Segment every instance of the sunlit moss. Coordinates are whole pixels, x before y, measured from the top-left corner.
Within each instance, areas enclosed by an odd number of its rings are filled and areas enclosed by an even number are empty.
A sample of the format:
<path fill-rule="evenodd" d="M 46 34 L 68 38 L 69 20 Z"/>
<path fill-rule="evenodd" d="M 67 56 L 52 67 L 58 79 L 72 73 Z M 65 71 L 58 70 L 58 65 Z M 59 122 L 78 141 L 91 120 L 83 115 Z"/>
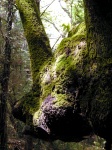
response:
<path fill-rule="evenodd" d="M 36 3 L 34 2 L 36 1 L 26 0 L 16 0 L 17 7 L 18 7 L 22 22 L 24 30 L 25 35 L 28 43 L 30 53 L 31 71 L 32 69 L 33 86 L 31 92 L 30 92 L 24 96 L 22 102 L 21 102 L 24 108 L 24 111 L 27 112 L 33 113 L 35 109 L 38 109 L 40 104 L 39 98 L 41 93 L 40 78 L 40 71 L 43 66 L 45 66 L 48 61 L 52 55 L 51 49 L 49 43 L 49 41 L 39 15 L 39 11 Z"/>
<path fill-rule="evenodd" d="M 81 30 L 83 24 L 80 26 L 79 25 L 79 30 L 82 32 L 78 32 L 78 28 L 74 35 L 68 38 L 63 39 L 62 41 L 55 52 L 54 53 L 54 59 L 52 59 L 52 61 L 41 70 L 40 76 L 40 80 L 42 92 L 41 97 L 41 101 L 44 101 L 46 97 L 50 95 L 54 97 L 55 98 L 54 103 L 56 107 L 66 106 L 73 105 L 74 99 L 72 93 L 66 91 L 66 90 L 68 87 L 66 86 L 74 86 L 74 88 L 73 90 L 75 91 L 78 85 L 77 81 L 78 75 L 80 76 L 83 71 L 82 68 L 83 63 L 83 59 L 85 56 L 86 50 L 85 35 L 85 30 Z M 79 64 L 79 68 L 78 66 Z"/>
<path fill-rule="evenodd" d="M 22 22 L 24 28 L 24 32 L 27 40 L 30 52 L 31 65 L 32 73 L 33 80 L 35 81 L 40 69 L 45 63 L 48 58 L 52 56 L 50 45 L 49 46 L 49 41 L 44 29 L 43 25 L 39 16 L 38 8 L 35 2 L 36 1 L 26 0 L 16 0 L 16 3 L 18 7 L 20 14 Z"/>

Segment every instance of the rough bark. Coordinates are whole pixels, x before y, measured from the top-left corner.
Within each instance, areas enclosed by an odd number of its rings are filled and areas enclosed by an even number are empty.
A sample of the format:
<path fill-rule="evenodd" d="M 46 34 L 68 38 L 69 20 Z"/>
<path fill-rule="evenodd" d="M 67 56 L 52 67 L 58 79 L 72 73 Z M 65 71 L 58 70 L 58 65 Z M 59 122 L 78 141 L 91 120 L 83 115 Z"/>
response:
<path fill-rule="evenodd" d="M 1 98 L 0 107 L 0 116 L 1 114 L 0 119 L 0 149 L 2 150 L 6 150 L 7 148 L 7 116 L 6 118 L 7 106 L 8 90 L 8 83 L 10 75 L 10 69 L 11 53 L 11 38 L 10 40 L 11 36 L 12 23 L 13 15 L 13 0 L 8 0 L 8 12 L 7 23 L 7 27 L 6 31 L 7 31 L 5 39 L 5 43 L 4 58 L 3 70 L 2 74 L 1 89 L 1 95 L 0 100 Z"/>
<path fill-rule="evenodd" d="M 17 7 L 18 7 L 22 22 L 24 30 L 25 35 L 28 43 L 30 55 L 31 68 L 32 72 L 33 83 L 32 90 L 24 96 L 19 104 L 20 106 L 22 103 L 21 109 L 20 107 L 19 111 L 25 110 L 24 111 L 25 114 L 26 112 L 32 114 L 36 108 L 37 109 L 39 108 L 40 102 L 39 98 L 41 93 L 40 80 L 39 78 L 41 69 L 47 62 L 52 56 L 52 54 L 51 49 L 49 44 L 49 40 L 47 36 L 41 20 L 40 17 L 39 2 L 38 2 L 35 0 L 16 0 Z M 25 115 L 24 115 L 22 120 L 26 121 Z M 17 114 L 15 113 L 14 113 L 15 115 Z M 15 117 L 20 117 L 18 116 L 17 116 Z"/>
<path fill-rule="evenodd" d="M 33 81 L 35 82 L 37 76 L 38 76 L 40 68 L 44 65 L 45 61 L 49 59 L 48 58 L 52 56 L 51 49 L 50 47 L 48 38 L 45 32 L 45 30 L 41 21 L 39 14 L 39 8 L 35 1 L 36 0 L 29 1 L 31 0 L 16 0 L 16 3 L 20 13 L 21 18 L 23 25 L 26 38 L 28 43 L 30 54 L 31 61 L 31 65 Z"/>
<path fill-rule="evenodd" d="M 111 143 L 112 139 L 112 111 L 112 92 L 111 94 L 112 88 L 112 79 L 111 75 L 112 71 L 112 8 L 111 10 L 112 5 L 112 1 L 110 0 L 106 1 L 96 0 L 84 0 L 85 10 L 85 17 L 87 29 L 87 40 L 88 58 L 88 62 L 87 62 L 91 68 L 95 66 L 95 72 L 91 74 L 91 83 L 92 93 L 91 95 L 92 97 L 89 103 L 89 118 L 90 118 L 96 134 L 106 139 L 107 140 L 106 149 L 110 150 L 111 149 L 108 143 Z"/>

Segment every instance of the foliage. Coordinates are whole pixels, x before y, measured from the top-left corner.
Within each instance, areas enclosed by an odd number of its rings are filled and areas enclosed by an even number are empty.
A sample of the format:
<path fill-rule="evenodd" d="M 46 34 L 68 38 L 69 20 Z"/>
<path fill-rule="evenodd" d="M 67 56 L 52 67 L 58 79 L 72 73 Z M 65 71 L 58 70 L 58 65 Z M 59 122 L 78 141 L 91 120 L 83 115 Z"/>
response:
<path fill-rule="evenodd" d="M 84 22 L 84 10 L 83 1 L 82 0 L 72 1 L 74 0 L 67 1 L 69 0 L 65 1 L 66 5 L 66 8 L 61 5 L 61 6 L 63 10 L 67 13 L 71 20 L 70 24 L 65 25 L 67 24 L 62 24 L 63 30 L 65 33 L 69 33 L 69 31 L 73 28 L 75 27 L 73 26 L 77 26 L 75 25 L 82 23 L 80 22 Z M 61 0 L 60 3 L 61 4 Z"/>
<path fill-rule="evenodd" d="M 73 5 L 73 24 L 75 24 L 80 23 L 84 21 L 84 10 L 83 1 L 82 0 L 78 0 L 76 4 Z"/>
<path fill-rule="evenodd" d="M 71 28 L 69 23 L 67 26 L 66 24 L 62 24 L 63 30 L 65 33 L 69 33 Z"/>

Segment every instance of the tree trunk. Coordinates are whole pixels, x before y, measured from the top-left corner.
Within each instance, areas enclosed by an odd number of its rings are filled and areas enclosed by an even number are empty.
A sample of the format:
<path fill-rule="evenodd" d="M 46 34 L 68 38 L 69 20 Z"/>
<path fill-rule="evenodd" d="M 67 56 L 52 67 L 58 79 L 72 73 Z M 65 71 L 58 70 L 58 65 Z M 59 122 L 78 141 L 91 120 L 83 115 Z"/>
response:
<path fill-rule="evenodd" d="M 11 35 L 10 34 L 12 26 L 13 12 L 13 0 L 8 0 L 8 9 L 7 26 L 7 33 L 5 38 L 5 42 L 4 59 L 4 63 L 2 76 L 1 87 L 1 107 L 0 105 L 1 110 L 0 115 L 1 113 L 0 120 L 0 149 L 2 150 L 6 150 L 7 148 L 7 118 L 6 114 L 7 110 L 7 106 L 8 90 L 8 84 L 10 73 L 10 69 L 11 53 L 11 43 L 10 39 Z"/>
<path fill-rule="evenodd" d="M 22 104 L 21 110 L 23 110 L 23 106 L 25 111 L 32 114 L 34 111 L 34 110 L 39 108 L 40 103 L 39 98 L 41 93 L 40 80 L 40 71 L 43 66 L 49 61 L 52 56 L 52 53 L 51 48 L 49 42 L 49 40 L 47 36 L 41 20 L 40 15 L 40 10 L 39 5 L 40 5 L 39 1 L 33 0 L 16 0 L 17 7 L 18 7 L 24 30 L 25 35 L 28 43 L 30 55 L 31 68 L 33 81 L 33 84 L 31 92 L 27 93 L 20 104 L 20 105 Z M 32 101 L 32 105 L 31 103 Z M 24 101 L 25 100 L 27 101 Z"/>
<path fill-rule="evenodd" d="M 110 0 L 106 1 L 96 0 L 98 1 L 90 0 L 84 0 L 85 8 L 85 18 L 87 29 L 87 44 L 89 56 L 93 61 L 95 61 L 99 62 L 99 65 L 103 65 L 105 62 L 105 64 L 110 63 L 112 56 L 112 33 L 112 11 L 111 6 L 112 8 L 112 1 Z M 101 62 L 102 60 L 102 64 Z"/>
<path fill-rule="evenodd" d="M 112 136 L 112 117 L 111 119 L 112 111 L 111 113 L 112 106 L 112 79 L 111 75 L 112 71 L 112 8 L 112 1 L 110 0 L 104 1 L 106 0 L 84 0 L 85 14 L 85 18 L 87 30 L 87 42 L 88 58 L 87 62 L 89 65 L 87 66 L 93 68 L 94 65 L 96 71 L 92 74 L 91 72 L 91 77 L 93 93 L 93 99 L 90 103 L 90 108 L 89 113 L 90 111 L 90 116 L 95 132 L 95 133 L 104 138 L 108 141 L 105 147 L 108 150 L 110 150 L 112 139 L 111 134 Z"/>
<path fill-rule="evenodd" d="M 45 63 L 52 55 L 51 49 L 49 44 L 49 40 L 47 36 L 41 20 L 40 17 L 39 3 L 36 3 L 36 0 L 16 0 L 16 3 L 18 7 L 22 21 L 22 22 L 24 29 L 25 34 L 28 44 L 30 53 L 31 65 L 33 81 L 34 83 L 37 78 L 38 78 L 39 71 Z"/>

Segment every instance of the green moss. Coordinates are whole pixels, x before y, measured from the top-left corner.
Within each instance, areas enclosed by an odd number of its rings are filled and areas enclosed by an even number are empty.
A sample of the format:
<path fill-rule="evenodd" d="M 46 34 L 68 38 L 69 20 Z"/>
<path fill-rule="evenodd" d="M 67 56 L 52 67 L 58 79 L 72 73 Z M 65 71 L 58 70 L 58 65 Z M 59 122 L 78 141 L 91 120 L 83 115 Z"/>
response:
<path fill-rule="evenodd" d="M 83 59 L 85 56 L 86 50 L 85 35 L 85 30 L 81 30 L 80 27 L 83 27 L 79 25 L 79 27 L 80 33 L 77 28 L 77 30 L 76 34 L 71 37 L 65 38 L 60 44 L 54 54 L 54 57 L 51 62 L 46 65 L 41 71 L 40 75 L 41 89 L 42 92 L 41 97 L 41 101 L 44 101 L 47 96 L 51 95 L 55 100 L 54 99 L 54 104 L 56 107 L 67 106 L 73 105 L 75 97 L 73 95 L 77 89 L 78 85 L 77 78 L 78 80 L 78 76 L 80 76 L 83 71 L 82 69 Z M 74 87 L 73 88 L 74 91 L 71 92 L 67 91 L 68 86 Z"/>
<path fill-rule="evenodd" d="M 37 79 L 39 79 L 39 83 L 40 87 L 34 89 L 40 89 L 40 92 L 39 90 L 41 96 L 34 96 L 38 98 L 34 99 L 33 100 L 31 104 L 30 100 L 29 98 L 29 102 L 25 101 L 25 107 L 30 110 L 31 113 L 34 112 L 34 121 L 36 121 L 36 125 L 38 125 L 38 119 L 42 112 L 39 108 L 44 100 L 50 95 L 54 97 L 53 104 L 54 107 L 66 107 L 75 106 L 76 92 L 81 90 L 82 93 L 79 95 L 81 111 L 85 114 L 90 114 L 89 117 L 92 120 L 94 118 L 98 121 L 92 121 L 93 125 L 99 124 L 98 120 L 100 120 L 100 122 L 105 125 L 103 121 L 108 114 L 111 106 L 111 105 L 110 101 L 108 104 L 108 98 L 112 99 L 111 95 L 109 94 L 109 90 L 111 86 L 111 78 L 107 77 L 105 78 L 109 78 L 110 85 L 107 88 L 107 81 L 100 77 L 106 73 L 108 77 L 109 72 L 108 67 L 111 63 L 111 59 L 106 59 L 100 58 L 98 57 L 94 62 L 93 60 L 96 56 L 95 50 L 89 53 L 87 48 L 86 50 L 85 34 L 85 30 L 83 30 L 84 32 L 82 32 L 79 27 L 80 32 L 77 30 L 76 34 L 75 34 L 70 37 L 64 39 L 60 44 L 54 54 L 54 58 L 50 59 L 49 59 L 47 63 L 45 61 L 44 66 L 45 67 L 40 68 L 39 75 L 37 75 Z M 102 66 L 103 67 L 107 68 L 102 70 Z M 103 111 L 102 115 L 101 116 L 100 112 Z M 96 109 L 96 106 L 98 106 L 98 109 Z M 34 92 L 37 93 L 37 90 Z M 102 126 L 103 129 L 103 125 Z"/>
<path fill-rule="evenodd" d="M 38 109 L 40 105 L 40 96 L 41 92 L 40 79 L 40 72 L 43 67 L 44 66 L 45 66 L 52 56 L 51 47 L 50 49 L 49 41 L 39 15 L 39 10 L 35 1 L 27 0 L 16 0 L 17 7 L 18 7 L 22 22 L 24 30 L 25 35 L 28 43 L 30 54 L 31 66 L 33 82 L 33 86 L 31 92 L 30 92 L 23 97 L 21 102 L 24 108 L 24 112 L 34 113 L 35 109 Z"/>
<path fill-rule="evenodd" d="M 33 114 L 40 106 L 39 98 L 40 96 L 40 87 L 37 87 L 37 84 L 36 86 L 33 86 L 33 88 L 29 91 L 31 92 L 29 92 L 22 97 L 20 101 L 20 105 L 22 105 L 23 109 L 23 113 L 29 114 Z M 35 87 L 35 91 L 34 88 L 34 87 Z"/>
<path fill-rule="evenodd" d="M 35 79 L 38 74 L 40 69 L 45 63 L 48 58 L 52 56 L 51 49 L 50 47 L 48 38 L 45 32 L 45 30 L 41 21 L 38 10 L 37 3 L 36 5 L 35 1 L 27 0 L 17 0 L 16 2 L 19 10 L 22 21 L 22 22 L 24 29 L 25 34 L 28 44 L 30 52 L 31 64 L 32 74 L 34 82 L 35 80 Z"/>
<path fill-rule="evenodd" d="M 53 102 L 55 107 L 68 107 L 74 104 L 72 103 L 74 102 L 70 101 L 72 102 L 68 101 L 68 98 L 66 94 L 55 94 L 55 98 L 56 98 Z"/>
<path fill-rule="evenodd" d="M 33 117 L 33 122 L 34 126 L 37 126 L 38 125 L 39 117 L 41 116 L 42 112 L 41 110 L 40 110 L 36 112 Z"/>
<path fill-rule="evenodd" d="M 78 34 L 71 37 L 70 37 L 63 39 L 55 53 L 55 55 L 59 55 L 64 53 L 68 51 L 66 50 L 71 50 L 72 52 L 81 41 L 85 41 L 85 34 L 83 33 L 79 34 L 78 36 Z"/>
<path fill-rule="evenodd" d="M 86 30 L 85 23 L 83 22 L 80 24 L 78 24 L 69 32 L 68 37 L 71 37 L 75 35 L 81 35 L 81 34 L 86 32 Z"/>
<path fill-rule="evenodd" d="M 55 52 L 53 58 L 52 55 L 51 50 L 49 45 L 49 41 L 47 37 L 41 21 L 39 15 L 38 9 L 34 1 L 26 0 L 17 0 L 17 6 L 18 6 L 22 21 L 25 33 L 25 35 L 27 39 L 30 52 L 31 64 L 32 73 L 33 79 L 33 86 L 31 92 L 24 97 L 23 96 L 22 104 L 25 112 L 30 112 L 28 113 L 32 114 L 37 110 L 38 110 L 41 104 L 46 98 L 47 96 L 51 95 L 55 98 L 54 103 L 56 107 L 73 105 L 74 97 L 72 92 L 67 91 L 65 90 L 69 87 L 67 86 L 72 86 L 75 88 L 72 90 L 76 91 L 78 86 L 77 80 L 77 76 L 81 74 L 82 73 L 82 69 L 81 69 L 85 52 L 85 27 L 84 23 L 81 24 L 76 27 L 75 31 L 73 31 L 71 36 L 62 40 L 62 41 L 59 46 Z"/>
<path fill-rule="evenodd" d="M 83 114 L 90 119 L 93 126 L 97 133 L 101 134 L 103 132 L 108 135 L 107 129 L 111 130 L 112 124 L 112 79 L 111 75 L 112 71 L 112 50 L 111 52 L 112 45 L 112 41 L 111 35 L 108 31 L 104 33 L 105 27 L 101 20 L 99 23 L 99 28 L 100 26 L 104 27 L 100 30 L 96 24 L 92 24 L 90 15 L 88 10 L 85 11 L 88 22 L 86 23 L 87 27 L 88 36 L 87 43 L 87 50 L 86 47 L 85 36 L 86 34 L 84 22 L 73 29 L 67 38 L 63 39 L 54 54 L 54 58 L 51 59 L 52 55 L 48 39 L 39 16 L 38 8 L 36 6 L 35 2 L 30 0 L 17 0 L 17 5 L 19 9 L 22 21 L 29 47 L 30 52 L 32 72 L 33 80 L 34 84 L 31 92 L 24 97 L 21 103 L 25 112 L 29 112 L 30 114 L 34 114 L 34 120 L 37 119 L 36 125 L 38 125 L 38 119 L 42 112 L 40 107 L 42 102 L 50 95 L 54 97 L 53 104 L 54 107 L 64 107 L 73 106 L 75 107 L 76 100 L 77 98 L 80 104 L 81 114 Z"/>

